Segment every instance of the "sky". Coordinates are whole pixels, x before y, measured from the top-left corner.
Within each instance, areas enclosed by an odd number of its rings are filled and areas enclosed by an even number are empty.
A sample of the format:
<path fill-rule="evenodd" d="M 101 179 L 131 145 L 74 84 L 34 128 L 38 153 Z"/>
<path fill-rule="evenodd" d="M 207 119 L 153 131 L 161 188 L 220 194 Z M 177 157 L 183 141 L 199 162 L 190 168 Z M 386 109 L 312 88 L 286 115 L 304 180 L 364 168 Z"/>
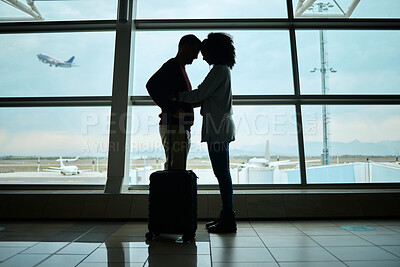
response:
<path fill-rule="evenodd" d="M 23 96 L 111 96 L 115 32 L 73 33 L 5 34 L 0 35 L 0 97 Z M 0 155 L 69 155 L 106 156 L 108 148 L 109 108 L 0 108 Z M 328 64 L 338 72 L 329 74 L 328 86 L 330 94 L 400 94 L 400 49 L 400 31 L 326 31 Z M 225 31 L 233 37 L 237 55 L 237 63 L 232 71 L 233 95 L 253 94 L 293 94 L 293 83 L 290 53 L 289 32 L 284 30 L 262 31 Z M 138 0 L 137 18 L 227 18 L 260 17 L 281 18 L 287 16 L 285 1 L 248 0 L 188 1 Z M 297 144 L 294 106 L 234 106 L 234 117 L 237 129 L 236 141 L 231 144 L 231 148 L 238 150 L 251 147 L 263 147 L 269 139 L 272 154 L 279 152 L 279 148 Z M 356 140 L 363 142 L 400 141 L 400 108 L 396 106 L 330 106 L 330 141 L 347 143 Z M 194 33 L 201 39 L 205 39 L 209 31 L 167 31 L 153 32 L 136 32 L 133 73 L 133 93 L 139 95 L 147 95 L 145 84 L 150 76 L 168 59 L 175 56 L 180 37 L 188 33 Z M 46 20 L 116 19 L 117 1 L 76 0 L 72 1 L 37 1 L 36 5 Z M 320 54 L 319 31 L 296 31 L 301 89 L 303 94 L 319 94 L 321 90 L 321 79 L 319 71 L 311 73 L 311 69 L 320 68 Z M 132 146 L 136 148 L 159 148 L 157 107 L 136 107 L 132 118 L 133 122 Z M 361 0 L 352 17 L 400 17 L 400 0 L 375 1 L 371 0 Z M 302 107 L 306 142 L 322 142 L 321 106 Z M 210 67 L 200 58 L 186 68 L 194 89 L 203 80 Z M 37 60 L 38 53 L 44 53 L 64 61 L 75 55 L 75 67 L 68 69 L 51 67 Z M 0 1 L 0 21 L 10 17 L 27 17 L 21 12 Z M 196 110 L 196 123 L 192 130 L 193 149 L 197 146 L 205 151 L 205 146 L 200 144 L 201 117 Z M 347 0 L 338 1 L 345 9 L 351 1 Z"/>

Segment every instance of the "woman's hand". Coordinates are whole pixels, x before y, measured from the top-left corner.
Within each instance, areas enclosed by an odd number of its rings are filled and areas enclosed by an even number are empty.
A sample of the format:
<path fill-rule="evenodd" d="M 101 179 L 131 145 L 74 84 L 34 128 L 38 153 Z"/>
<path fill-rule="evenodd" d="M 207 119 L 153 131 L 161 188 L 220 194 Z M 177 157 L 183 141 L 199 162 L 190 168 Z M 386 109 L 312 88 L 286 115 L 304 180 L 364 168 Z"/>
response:
<path fill-rule="evenodd" d="M 170 101 L 177 102 L 179 97 L 177 92 L 176 94 L 175 92 L 175 94 L 168 95 L 168 98 Z"/>

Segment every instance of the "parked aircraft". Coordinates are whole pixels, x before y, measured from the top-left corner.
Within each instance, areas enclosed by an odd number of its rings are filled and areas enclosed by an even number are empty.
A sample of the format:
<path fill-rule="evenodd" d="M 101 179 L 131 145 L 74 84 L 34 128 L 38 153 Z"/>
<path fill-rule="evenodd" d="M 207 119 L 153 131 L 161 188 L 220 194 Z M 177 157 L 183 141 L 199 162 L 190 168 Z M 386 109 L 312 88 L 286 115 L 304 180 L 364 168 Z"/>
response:
<path fill-rule="evenodd" d="M 79 157 L 74 158 L 76 159 L 63 159 L 60 155 L 60 159 L 58 159 L 56 160 L 60 162 L 60 167 L 49 167 L 49 169 L 45 169 L 45 171 L 59 172 L 64 175 L 70 174 L 73 175 L 79 174 L 83 172 L 89 171 L 91 170 L 78 170 L 78 167 L 73 165 L 64 165 L 63 162 L 69 162 L 76 161 Z"/>
<path fill-rule="evenodd" d="M 73 56 L 67 61 L 65 61 L 59 60 L 50 56 L 41 53 L 37 55 L 37 56 L 39 60 L 40 61 L 51 66 L 60 67 L 69 68 L 77 65 L 74 64 L 73 61 L 75 57 Z"/>

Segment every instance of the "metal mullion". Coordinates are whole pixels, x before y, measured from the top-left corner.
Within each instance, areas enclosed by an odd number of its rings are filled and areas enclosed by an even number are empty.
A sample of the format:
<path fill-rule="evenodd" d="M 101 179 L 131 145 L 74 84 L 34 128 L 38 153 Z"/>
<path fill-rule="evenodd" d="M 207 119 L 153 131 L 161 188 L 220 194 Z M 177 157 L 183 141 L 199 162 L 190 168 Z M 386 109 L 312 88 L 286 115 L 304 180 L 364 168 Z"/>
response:
<path fill-rule="evenodd" d="M 255 19 L 140 19 L 134 20 L 135 27 L 137 31 L 166 30 L 209 30 L 210 28 L 215 29 L 248 30 L 257 29 L 271 29 L 280 30 L 289 29 L 293 27 L 296 29 L 305 29 L 309 30 L 326 29 L 357 30 L 400 30 L 400 19 L 341 19 L 331 18 L 311 19 L 303 18 L 299 19 L 290 17 L 289 18 Z"/>
<path fill-rule="evenodd" d="M 303 127 L 302 123 L 301 106 L 300 102 L 295 104 L 296 114 L 297 134 L 298 142 L 299 162 L 300 168 L 301 186 L 307 186 L 306 173 L 305 157 L 304 146 Z M 297 49 L 295 31 L 295 27 L 291 26 L 289 29 L 290 45 L 291 56 L 292 66 L 293 82 L 294 88 L 294 93 L 296 97 L 301 97 L 300 85 L 299 70 L 298 66 Z M 287 7 L 288 15 L 289 19 L 293 19 L 293 6 L 291 0 L 287 0 Z"/>
<path fill-rule="evenodd" d="M 400 95 L 303 95 L 298 94 L 294 95 L 233 95 L 233 105 L 294 105 L 298 104 L 305 105 L 386 105 L 390 104 L 395 105 L 400 105 Z M 155 105 L 149 96 L 132 96 L 131 99 L 132 105 L 137 106 L 148 106 Z"/>
<path fill-rule="evenodd" d="M 0 98 L 0 108 L 5 107 L 57 107 L 80 106 L 111 106 L 111 96 L 85 96 L 83 97 L 8 97 Z"/>
<path fill-rule="evenodd" d="M 112 99 L 110 125 L 107 178 L 106 184 L 104 192 L 107 193 L 119 194 L 126 185 L 129 175 L 129 148 L 127 132 L 129 125 L 128 117 L 130 101 L 129 97 L 130 65 L 132 17 L 132 10 L 133 0 L 119 0 L 118 11 L 119 9 L 116 34 L 114 62 Z"/>
<path fill-rule="evenodd" d="M 33 33 L 56 32 L 72 32 L 95 31 L 112 31 L 116 30 L 116 20 L 95 20 L 93 21 L 68 21 L 34 22 L 23 22 L 1 23 L 0 26 L 0 34 L 27 33 Z"/>

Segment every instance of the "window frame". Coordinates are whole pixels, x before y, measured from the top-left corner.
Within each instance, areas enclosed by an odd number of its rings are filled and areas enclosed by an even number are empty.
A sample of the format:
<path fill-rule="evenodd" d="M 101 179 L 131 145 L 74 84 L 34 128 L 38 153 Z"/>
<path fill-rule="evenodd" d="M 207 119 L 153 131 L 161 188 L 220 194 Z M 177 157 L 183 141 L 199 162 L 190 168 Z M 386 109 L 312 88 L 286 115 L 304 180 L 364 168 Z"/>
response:
<path fill-rule="evenodd" d="M 106 186 L 89 186 L 73 185 L 69 186 L 57 185 L 52 186 L 42 185 L 38 186 L 26 185 L 0 185 L 0 189 L 38 189 L 42 190 L 63 189 L 104 189 L 105 193 L 119 193 L 139 189 L 148 189 L 147 185 L 128 186 L 127 182 L 129 178 L 129 153 L 125 153 L 129 147 L 129 139 L 130 120 L 126 115 L 130 116 L 132 106 L 154 105 L 149 96 L 132 95 L 132 80 L 134 53 L 135 33 L 142 31 L 199 30 L 289 30 L 294 95 L 233 95 L 233 105 L 293 105 L 296 111 L 297 134 L 300 166 L 301 184 L 275 185 L 234 185 L 234 189 L 258 190 L 271 188 L 294 189 L 357 189 L 400 188 L 400 183 L 346 184 L 306 184 L 306 173 L 301 106 L 311 105 L 400 105 L 400 95 L 379 94 L 371 95 L 305 95 L 300 92 L 299 72 L 296 39 L 296 30 L 400 30 L 400 19 L 375 18 L 349 19 L 338 18 L 330 19 L 303 18 L 299 19 L 293 17 L 293 5 L 292 0 L 286 0 L 288 18 L 242 19 L 135 19 L 137 0 L 119 0 L 117 20 L 73 21 L 39 22 L 13 22 L 0 24 L 0 34 L 67 32 L 116 31 L 113 82 L 113 91 L 112 96 L 52 97 L 0 97 L 0 109 L 4 107 L 38 107 L 107 106 L 111 107 L 110 130 L 110 143 L 108 161 L 108 170 Z M 110 150 L 112 143 L 120 143 L 124 149 Z M 200 185 L 199 189 L 216 189 L 218 185 Z M 119 128 L 116 122 L 122 119 L 124 126 L 124 130 Z"/>

